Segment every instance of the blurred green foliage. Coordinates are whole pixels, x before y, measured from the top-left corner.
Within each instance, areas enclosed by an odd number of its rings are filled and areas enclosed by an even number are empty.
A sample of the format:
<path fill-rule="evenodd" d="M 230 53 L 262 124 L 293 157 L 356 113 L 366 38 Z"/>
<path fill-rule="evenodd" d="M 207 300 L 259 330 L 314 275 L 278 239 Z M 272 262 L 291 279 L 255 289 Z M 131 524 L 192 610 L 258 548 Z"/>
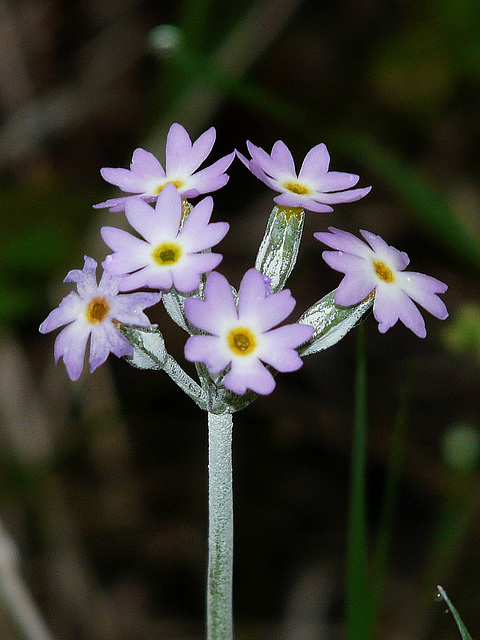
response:
<path fill-rule="evenodd" d="M 91 216 L 92 193 L 82 193 L 82 186 L 76 185 L 75 190 L 70 189 L 66 183 L 63 187 L 48 188 L 29 185 L 19 189 L 11 187 L 0 191 L 0 207 L 3 212 L 4 223 L 0 240 L 0 324 L 14 323 L 37 316 L 42 293 L 49 281 L 58 276 L 59 269 L 72 269 L 71 256 L 78 252 L 77 239 L 83 237 L 86 224 Z"/>

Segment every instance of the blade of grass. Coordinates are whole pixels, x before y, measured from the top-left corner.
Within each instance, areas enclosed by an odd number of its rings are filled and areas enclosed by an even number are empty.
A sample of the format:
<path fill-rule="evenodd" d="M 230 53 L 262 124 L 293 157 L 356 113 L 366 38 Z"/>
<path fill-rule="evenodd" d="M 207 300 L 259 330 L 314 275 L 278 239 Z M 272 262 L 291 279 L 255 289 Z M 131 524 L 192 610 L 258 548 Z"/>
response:
<path fill-rule="evenodd" d="M 370 593 L 367 587 L 367 535 L 366 512 L 366 432 L 367 416 L 366 393 L 366 355 L 364 326 L 360 325 L 358 330 L 357 345 L 357 354 L 355 378 L 355 403 L 354 426 L 351 463 L 351 491 L 347 540 L 346 575 L 346 617 L 347 639 L 352 640 L 367 640 L 371 627 L 371 602 Z"/>
<path fill-rule="evenodd" d="M 472 638 L 465 626 L 460 616 L 450 600 L 447 595 L 444 589 L 439 585 L 437 587 L 439 594 L 443 599 L 446 603 L 455 620 L 461 635 L 462 640 L 472 640 Z"/>
<path fill-rule="evenodd" d="M 402 465 L 404 458 L 408 425 L 408 418 L 411 405 L 411 400 L 417 366 L 415 361 L 411 359 L 408 364 L 406 374 L 402 387 L 391 440 L 389 457 L 387 462 L 385 483 L 382 500 L 375 558 L 374 563 L 374 577 L 375 581 L 374 596 L 374 609 L 372 615 L 372 623 L 374 627 L 381 614 L 382 596 L 388 565 L 388 559 L 392 537 Z"/>
<path fill-rule="evenodd" d="M 208 34 L 206 27 L 207 20 L 213 4 L 212 0 L 184 0 L 180 8 L 179 24 L 181 24 L 190 45 L 195 49 L 204 51 Z"/>

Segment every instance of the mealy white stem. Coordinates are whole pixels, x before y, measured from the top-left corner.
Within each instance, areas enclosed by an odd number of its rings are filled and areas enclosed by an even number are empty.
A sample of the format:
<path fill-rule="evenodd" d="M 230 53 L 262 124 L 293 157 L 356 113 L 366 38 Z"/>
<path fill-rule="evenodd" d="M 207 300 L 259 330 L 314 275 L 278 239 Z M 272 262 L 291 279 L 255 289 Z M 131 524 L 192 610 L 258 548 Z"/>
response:
<path fill-rule="evenodd" d="M 233 422 L 231 413 L 214 414 L 208 412 L 209 466 L 209 531 L 207 605 L 207 640 L 233 640 L 232 604 L 233 540 L 232 446 L 232 430 Z"/>

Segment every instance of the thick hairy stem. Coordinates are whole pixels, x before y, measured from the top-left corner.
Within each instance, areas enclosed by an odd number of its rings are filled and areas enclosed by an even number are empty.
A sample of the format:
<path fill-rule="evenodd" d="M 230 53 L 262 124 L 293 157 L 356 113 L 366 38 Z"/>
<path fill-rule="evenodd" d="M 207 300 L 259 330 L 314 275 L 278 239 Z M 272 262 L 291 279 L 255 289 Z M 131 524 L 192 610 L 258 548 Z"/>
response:
<path fill-rule="evenodd" d="M 233 634 L 232 611 L 233 532 L 232 458 L 231 454 L 232 434 L 232 413 L 214 414 L 208 412 L 209 452 L 209 546 L 207 604 L 207 640 L 232 640 Z"/>

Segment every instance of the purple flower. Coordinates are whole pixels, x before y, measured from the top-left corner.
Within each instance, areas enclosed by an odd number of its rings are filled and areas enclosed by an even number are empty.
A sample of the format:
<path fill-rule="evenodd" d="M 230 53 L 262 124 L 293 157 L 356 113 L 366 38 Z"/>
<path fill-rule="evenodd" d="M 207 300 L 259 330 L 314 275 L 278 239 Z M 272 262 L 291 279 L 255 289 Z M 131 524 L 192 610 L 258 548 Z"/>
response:
<path fill-rule="evenodd" d="M 82 373 L 87 342 L 90 336 L 90 368 L 92 372 L 106 360 L 110 352 L 119 357 L 134 354 L 130 343 L 116 330 L 112 320 L 145 326 L 150 325 L 149 319 L 143 312 L 143 308 L 152 306 L 160 300 L 161 294 L 155 293 L 138 293 L 119 295 L 117 290 L 120 278 L 104 273 L 98 286 L 96 275 L 97 262 L 86 255 L 83 270 L 73 270 L 68 273 L 64 281 L 77 283 L 78 293 L 72 291 L 63 299 L 58 308 L 54 309 L 40 326 L 40 333 L 47 333 L 67 324 L 56 339 L 54 351 L 56 364 L 62 356 L 69 376 L 73 380 L 77 380 Z"/>
<path fill-rule="evenodd" d="M 314 233 L 315 238 L 336 251 L 323 251 L 323 257 L 329 266 L 345 275 L 335 294 L 335 303 L 341 306 L 350 306 L 358 303 L 375 290 L 374 315 L 379 323 L 379 332 L 384 333 L 399 320 L 419 337 L 426 337 L 425 321 L 414 303 L 418 304 L 436 317 L 442 320 L 449 316 L 444 302 L 436 295 L 447 291 L 447 285 L 432 277 L 420 273 L 404 271 L 409 263 L 409 255 L 390 246 L 379 236 L 367 231 L 361 230 L 361 234 L 367 243 L 350 233 L 329 226 L 329 231 Z"/>
<path fill-rule="evenodd" d="M 155 209 L 138 197 L 129 200 L 126 204 L 126 216 L 131 225 L 144 239 L 140 239 L 121 229 L 110 227 L 103 227 L 101 231 L 104 241 L 115 252 L 107 256 L 102 266 L 111 274 L 121 276 L 120 290 L 127 291 L 143 287 L 155 289 L 169 289 L 173 286 L 180 292 L 187 293 L 196 289 L 199 285 L 201 275 L 215 268 L 222 261 L 222 255 L 205 251 L 220 242 L 230 228 L 227 222 L 209 223 L 213 206 L 212 197 L 206 197 L 194 207 L 182 225 L 182 201 L 180 195 L 173 185 L 167 185 L 158 198 Z"/>
<path fill-rule="evenodd" d="M 314 330 L 310 325 L 290 324 L 273 329 L 292 312 L 295 302 L 289 290 L 268 294 L 263 276 L 257 269 L 250 269 L 243 277 L 239 291 L 237 308 L 230 285 L 225 277 L 216 272 L 209 275 L 205 290 L 205 300 L 190 298 L 185 301 L 185 313 L 191 323 L 210 335 L 196 335 L 189 338 L 185 346 L 185 356 L 187 360 L 204 363 L 212 375 L 218 374 L 231 364 L 230 370 L 223 381 L 224 387 L 241 396 L 249 389 L 263 395 L 271 393 L 275 386 L 274 378 L 262 363 L 267 363 L 279 371 L 286 372 L 301 368 L 302 361 L 295 349 L 311 337 Z"/>
<path fill-rule="evenodd" d="M 277 204 L 287 207 L 297 207 L 307 210 L 324 213 L 334 211 L 329 205 L 357 201 L 369 193 L 372 187 L 350 189 L 360 180 L 358 175 L 328 170 L 330 158 L 327 148 L 323 143 L 317 145 L 308 152 L 297 177 L 293 156 L 287 147 L 280 139 L 273 146 L 271 155 L 247 140 L 247 146 L 251 156 L 250 161 L 237 151 L 238 157 L 253 174 L 273 190 L 281 193 L 273 199 Z"/>
<path fill-rule="evenodd" d="M 225 172 L 233 160 L 235 152 L 223 157 L 211 165 L 197 172 L 198 167 L 202 164 L 210 153 L 215 141 L 216 133 L 213 127 L 204 132 L 193 144 L 185 128 L 177 123 L 173 123 L 169 129 L 166 146 L 166 166 L 165 170 L 153 154 L 141 148 L 134 150 L 130 169 L 118 168 L 103 168 L 100 173 L 106 181 L 118 187 L 125 192 L 137 195 L 148 202 L 155 202 L 166 184 L 173 184 L 183 198 L 191 198 L 220 189 L 230 178 Z M 114 198 L 95 205 L 95 209 L 107 207 L 112 211 L 123 211 L 126 203 L 132 196 Z"/>

